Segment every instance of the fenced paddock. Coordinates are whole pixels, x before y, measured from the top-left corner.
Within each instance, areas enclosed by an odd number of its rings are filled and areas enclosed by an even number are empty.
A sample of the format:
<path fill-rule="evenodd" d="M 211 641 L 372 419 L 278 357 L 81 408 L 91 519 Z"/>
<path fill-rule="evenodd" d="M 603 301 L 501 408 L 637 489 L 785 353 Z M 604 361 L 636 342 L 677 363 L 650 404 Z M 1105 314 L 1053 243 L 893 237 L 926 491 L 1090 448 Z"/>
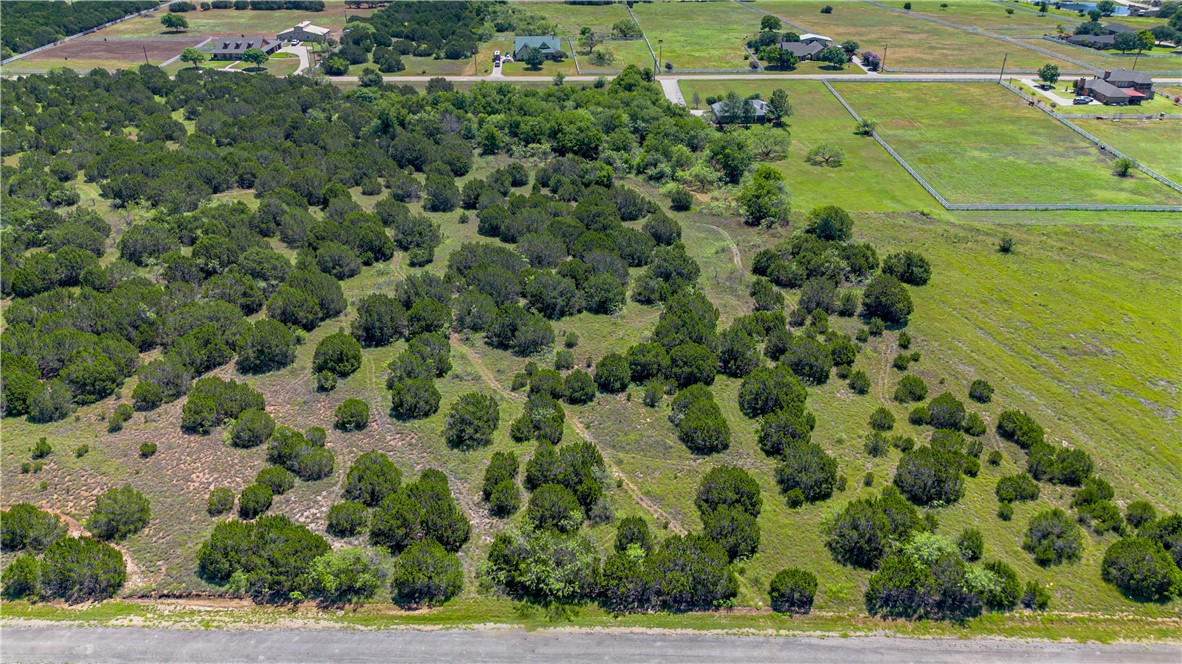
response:
<path fill-rule="evenodd" d="M 59 67 L 67 67 L 84 72 L 97 67 L 112 69 L 139 65 L 144 63 L 146 58 L 149 63 L 159 65 L 181 53 L 187 47 L 196 46 L 206 40 L 202 36 L 180 36 L 169 38 L 135 39 L 121 39 L 79 38 L 39 52 L 6 65 L 5 71 L 44 71 Z"/>
<path fill-rule="evenodd" d="M 1122 179 L 1111 174 L 1118 152 L 1103 150 L 1080 132 L 1029 107 L 1028 103 L 993 83 L 927 83 L 887 84 L 876 82 L 835 81 L 827 85 L 856 119 L 859 115 L 880 121 L 875 139 L 944 206 L 950 209 L 1052 209 L 1182 211 L 1176 191 L 1142 172 Z"/>

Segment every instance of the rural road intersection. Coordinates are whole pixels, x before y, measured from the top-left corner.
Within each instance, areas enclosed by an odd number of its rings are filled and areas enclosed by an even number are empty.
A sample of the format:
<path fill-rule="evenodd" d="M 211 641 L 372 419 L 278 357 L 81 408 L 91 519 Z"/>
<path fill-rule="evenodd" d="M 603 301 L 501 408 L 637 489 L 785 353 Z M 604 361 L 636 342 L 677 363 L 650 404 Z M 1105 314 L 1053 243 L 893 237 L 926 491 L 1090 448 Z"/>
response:
<path fill-rule="evenodd" d="M 974 664 L 980 662 L 1096 663 L 1157 662 L 1176 664 L 1182 657 L 1179 645 L 1104 645 L 976 639 L 837 638 L 730 636 L 720 634 L 551 630 L 527 632 L 516 628 L 424 631 L 398 630 L 375 631 L 325 630 L 298 631 L 280 630 L 234 631 L 115 628 L 25 627 L 8 624 L 0 632 L 0 662 L 103 662 L 148 663 L 315 662 L 330 661 L 367 662 L 500 662 L 519 664 L 534 662 L 608 662 L 615 664 L 662 661 L 684 663 L 707 662 L 711 664 L 779 662 L 807 662 L 811 664 L 841 664 L 889 662 Z"/>

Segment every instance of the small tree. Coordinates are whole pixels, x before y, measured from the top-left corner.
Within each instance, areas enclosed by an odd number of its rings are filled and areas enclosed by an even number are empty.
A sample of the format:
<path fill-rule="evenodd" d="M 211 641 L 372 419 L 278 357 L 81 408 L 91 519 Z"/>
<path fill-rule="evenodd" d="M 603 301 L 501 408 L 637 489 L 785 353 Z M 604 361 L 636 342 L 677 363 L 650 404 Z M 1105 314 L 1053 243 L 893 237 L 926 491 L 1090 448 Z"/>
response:
<path fill-rule="evenodd" d="M 831 167 L 839 167 L 843 165 L 845 156 L 845 152 L 843 148 L 834 144 L 828 143 L 821 143 L 812 148 L 806 155 L 806 162 L 814 166 Z"/>
<path fill-rule="evenodd" d="M 870 136 L 874 133 L 878 125 L 878 121 L 868 118 L 861 118 L 855 133 L 859 135 Z"/>
<path fill-rule="evenodd" d="M 444 434 L 450 446 L 460 449 L 475 449 L 488 446 L 493 443 L 493 435 L 499 423 L 499 409 L 495 398 L 489 395 L 475 392 L 463 395 L 452 407 L 446 419 Z"/>
<path fill-rule="evenodd" d="M 160 20 L 161 25 L 173 32 L 180 32 L 189 28 L 189 24 L 186 18 L 174 13 L 166 13 Z"/>
<path fill-rule="evenodd" d="M 814 600 L 817 584 L 816 576 L 811 572 L 793 568 L 788 568 L 778 572 L 771 582 L 769 590 L 773 610 L 780 612 L 787 612 L 805 614 L 810 612 Z"/>
<path fill-rule="evenodd" d="M 535 71 L 540 70 L 544 62 L 545 58 L 541 50 L 535 47 L 536 48 L 529 48 L 524 59 L 525 63 L 530 70 Z"/>
<path fill-rule="evenodd" d="M 1128 177 L 1135 166 L 1135 162 L 1127 157 L 1121 157 L 1114 162 L 1113 169 L 1113 174 L 1122 177 Z"/>
<path fill-rule="evenodd" d="M 241 56 L 243 61 L 255 65 L 253 69 L 261 69 L 262 65 L 268 61 L 270 56 L 260 48 L 247 48 Z"/>
<path fill-rule="evenodd" d="M 207 60 L 208 56 L 205 52 L 193 47 L 185 48 L 180 57 L 181 61 L 191 65 L 194 67 L 198 67 L 203 62 Z"/>
<path fill-rule="evenodd" d="M 760 31 L 768 31 L 779 32 L 782 28 L 782 20 L 775 16 L 769 15 L 765 15 L 761 18 L 760 27 Z"/>
<path fill-rule="evenodd" d="M 1038 70 L 1038 74 L 1041 80 L 1045 83 L 1052 86 L 1056 83 L 1060 76 L 1060 70 L 1058 65 L 1050 63 L 1046 63 Z"/>
<path fill-rule="evenodd" d="M 556 87 L 561 87 L 564 83 L 565 78 L 566 74 L 560 71 L 555 73 L 552 80 L 552 84 Z"/>

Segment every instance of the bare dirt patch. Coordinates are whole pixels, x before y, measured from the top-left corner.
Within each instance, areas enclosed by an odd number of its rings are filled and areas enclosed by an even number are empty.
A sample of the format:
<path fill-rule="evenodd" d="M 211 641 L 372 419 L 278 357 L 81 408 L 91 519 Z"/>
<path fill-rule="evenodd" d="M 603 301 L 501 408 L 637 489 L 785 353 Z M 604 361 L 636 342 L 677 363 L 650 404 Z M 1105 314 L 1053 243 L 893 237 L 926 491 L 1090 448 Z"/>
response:
<path fill-rule="evenodd" d="M 204 41 L 203 37 L 182 37 L 175 38 L 111 40 L 89 39 L 77 39 L 32 55 L 22 59 L 29 62 L 48 60 L 74 60 L 85 61 L 100 60 L 123 61 L 130 63 L 143 63 L 145 56 L 152 64 L 159 64 L 179 54 L 184 48 L 195 46 Z"/>

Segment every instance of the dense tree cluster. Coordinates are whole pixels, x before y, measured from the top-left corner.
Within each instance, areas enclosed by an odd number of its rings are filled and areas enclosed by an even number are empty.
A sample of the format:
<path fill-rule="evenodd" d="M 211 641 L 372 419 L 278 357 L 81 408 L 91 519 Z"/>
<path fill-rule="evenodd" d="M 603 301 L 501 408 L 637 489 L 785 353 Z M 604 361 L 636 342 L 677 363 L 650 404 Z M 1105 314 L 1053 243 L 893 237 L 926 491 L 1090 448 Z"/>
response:
<path fill-rule="evenodd" d="M 157 0 L 109 0 L 102 2 L 74 3 L 10 3 L 0 10 L 0 21 L 6 25 L 1 43 L 5 49 L 2 58 L 6 59 L 14 53 L 21 53 L 104 24 L 127 15 L 157 6 Z"/>
<path fill-rule="evenodd" d="M 704 535 L 721 545 L 731 560 L 748 557 L 757 551 L 760 540 L 760 529 L 757 521 L 762 505 L 758 482 L 742 469 L 735 466 L 724 465 L 713 468 L 702 479 L 695 502 L 701 514 Z"/>
<path fill-rule="evenodd" d="M 847 504 L 826 528 L 826 545 L 839 562 L 869 569 L 877 568 L 885 555 L 896 550 L 910 539 L 913 533 L 929 530 L 928 525 L 915 508 L 893 487 L 885 487 L 878 497 L 861 498 Z"/>
<path fill-rule="evenodd" d="M 424 471 L 416 481 L 402 486 L 398 490 L 384 498 L 372 514 L 369 538 L 371 544 L 384 547 L 394 553 L 399 553 L 416 542 L 433 539 L 450 552 L 456 552 L 468 539 L 471 527 L 467 518 L 451 494 L 446 476 L 438 470 L 429 469 Z"/>

